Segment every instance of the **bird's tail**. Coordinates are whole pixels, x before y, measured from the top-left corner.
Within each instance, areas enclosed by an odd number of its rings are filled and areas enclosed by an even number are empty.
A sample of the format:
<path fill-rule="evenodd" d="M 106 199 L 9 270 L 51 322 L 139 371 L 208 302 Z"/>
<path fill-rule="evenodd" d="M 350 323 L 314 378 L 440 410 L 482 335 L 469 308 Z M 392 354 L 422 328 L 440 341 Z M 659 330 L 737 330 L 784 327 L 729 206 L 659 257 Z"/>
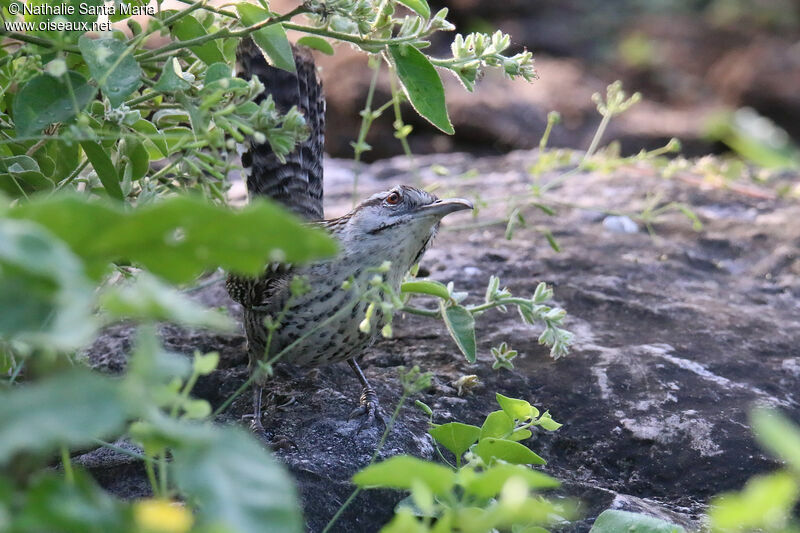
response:
<path fill-rule="evenodd" d="M 261 49 L 249 38 L 244 38 L 237 48 L 237 76 L 249 80 L 255 75 L 265 87 L 265 91 L 256 98 L 257 103 L 271 95 L 279 112 L 285 113 L 295 105 L 304 116 L 310 132 L 309 138 L 296 146 L 295 150 L 285 157 L 285 162 L 280 161 L 268 143 L 256 144 L 251 138 L 246 152 L 242 156 L 242 162 L 247 178 L 248 191 L 251 196 L 262 195 L 279 202 L 298 215 L 309 220 L 319 220 L 323 218 L 322 198 L 323 194 L 323 169 L 322 165 L 325 122 L 325 103 L 321 82 L 318 78 L 313 58 L 306 48 L 293 47 L 296 69 L 296 74 L 269 65 Z"/>

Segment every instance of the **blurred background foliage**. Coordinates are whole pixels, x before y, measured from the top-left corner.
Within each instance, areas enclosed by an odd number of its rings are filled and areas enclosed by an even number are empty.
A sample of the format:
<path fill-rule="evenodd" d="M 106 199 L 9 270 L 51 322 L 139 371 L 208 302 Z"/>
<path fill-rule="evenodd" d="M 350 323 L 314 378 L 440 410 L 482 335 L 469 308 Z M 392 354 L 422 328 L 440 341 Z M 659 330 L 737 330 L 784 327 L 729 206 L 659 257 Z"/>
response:
<path fill-rule="evenodd" d="M 641 91 L 644 101 L 613 125 L 609 138 L 620 139 L 623 156 L 664 145 L 673 136 L 681 140 L 685 156 L 732 153 L 765 168 L 796 167 L 800 160 L 797 149 L 800 133 L 800 3 L 793 0 L 617 0 L 609 3 L 586 0 L 511 0 L 504 2 L 485 0 L 454 0 L 431 3 L 450 10 L 449 17 L 461 31 L 485 31 L 494 27 L 512 35 L 511 51 L 517 52 L 527 48 L 535 54 L 540 79 L 532 84 L 508 81 L 490 74 L 476 88 L 476 98 L 468 98 L 453 76 L 444 76 L 448 103 L 456 134 L 448 138 L 408 113 L 416 133 L 408 138 L 414 153 L 461 151 L 501 153 L 514 149 L 535 147 L 546 125 L 546 114 L 553 109 L 560 112 L 565 119 L 551 136 L 551 146 L 586 149 L 599 120 L 589 96 L 618 78 L 630 92 Z M 338 50 L 335 57 L 321 58 L 332 123 L 341 124 L 343 135 L 329 135 L 326 149 L 335 156 L 352 157 L 346 132 L 358 130 L 357 111 L 369 86 L 370 70 L 345 50 Z M 363 157 L 369 160 L 403 153 L 393 136 L 392 119 L 387 115 L 376 121 L 367 140 L 373 149 Z M 446 53 L 447 37 L 433 41 L 433 56 Z M 388 94 L 388 79 L 376 94 Z"/>

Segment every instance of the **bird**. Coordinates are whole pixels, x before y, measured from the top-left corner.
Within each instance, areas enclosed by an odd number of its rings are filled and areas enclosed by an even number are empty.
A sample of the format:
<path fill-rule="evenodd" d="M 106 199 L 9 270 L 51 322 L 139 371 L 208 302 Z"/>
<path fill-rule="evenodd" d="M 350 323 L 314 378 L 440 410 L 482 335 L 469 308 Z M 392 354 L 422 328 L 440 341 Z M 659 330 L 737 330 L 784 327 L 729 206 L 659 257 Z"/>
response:
<path fill-rule="evenodd" d="M 356 361 L 377 338 L 379 328 L 361 328 L 369 302 L 358 298 L 357 288 L 367 286 L 379 269 L 385 282 L 397 293 L 406 274 L 421 258 L 430 245 L 444 215 L 473 208 L 471 201 L 459 198 L 442 200 L 429 192 L 407 185 L 399 185 L 371 196 L 341 217 L 325 220 L 323 216 L 323 147 L 325 131 L 325 99 L 312 55 L 306 48 L 292 45 L 297 72 L 290 72 L 271 66 L 256 43 L 247 37 L 238 44 L 236 55 L 236 75 L 247 80 L 256 76 L 265 87 L 258 100 L 271 95 L 279 111 L 285 113 L 294 105 L 303 114 L 310 134 L 282 161 L 267 142 L 259 143 L 249 137 L 242 161 L 249 197 L 264 196 L 280 204 L 312 225 L 322 228 L 339 242 L 337 256 L 301 265 L 274 263 L 266 265 L 263 274 L 254 277 L 228 273 L 226 287 L 231 298 L 242 306 L 250 371 L 253 375 L 253 430 L 263 433 L 262 410 L 262 393 L 267 377 L 259 370 L 259 362 L 284 352 L 280 360 L 296 365 L 311 367 L 347 361 L 362 387 L 359 404 L 350 416 L 363 418 L 359 428 L 384 422 L 377 395 Z M 301 295 L 292 293 L 292 279 L 302 277 L 310 289 Z M 273 321 L 281 317 L 271 336 L 265 321 Z M 379 305 L 373 319 L 382 320 L 383 314 Z"/>

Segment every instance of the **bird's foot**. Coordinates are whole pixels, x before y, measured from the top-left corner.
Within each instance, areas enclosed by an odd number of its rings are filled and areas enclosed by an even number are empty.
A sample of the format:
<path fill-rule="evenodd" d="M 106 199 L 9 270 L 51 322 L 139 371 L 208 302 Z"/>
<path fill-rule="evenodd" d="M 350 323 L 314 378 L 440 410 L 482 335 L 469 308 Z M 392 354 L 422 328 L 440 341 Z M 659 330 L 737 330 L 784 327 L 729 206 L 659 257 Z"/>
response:
<path fill-rule="evenodd" d="M 269 432 L 265 428 L 260 420 L 255 418 L 252 414 L 243 416 L 244 419 L 252 418 L 249 427 L 251 432 L 252 432 L 261 440 L 267 443 L 268 446 L 274 451 L 281 449 L 285 450 L 290 449 L 299 449 L 296 443 L 288 437 L 284 435 L 273 435 L 271 438 Z"/>
<path fill-rule="evenodd" d="M 367 427 L 376 426 L 381 426 L 386 429 L 386 422 L 380 406 L 379 400 L 377 395 L 373 389 L 369 387 L 365 387 L 362 392 L 360 399 L 360 405 L 350 413 L 349 419 L 359 417 L 361 421 L 356 431 L 358 434 Z"/>
<path fill-rule="evenodd" d="M 260 417 L 256 417 L 252 414 L 247 414 L 242 417 L 243 420 L 251 419 L 249 426 L 250 431 L 254 433 L 259 436 L 266 435 L 266 430 L 261 422 Z"/>
<path fill-rule="evenodd" d="M 274 435 L 272 439 L 269 440 L 268 444 L 270 448 L 274 451 L 280 450 L 299 449 L 296 443 L 288 437 L 284 435 Z"/>

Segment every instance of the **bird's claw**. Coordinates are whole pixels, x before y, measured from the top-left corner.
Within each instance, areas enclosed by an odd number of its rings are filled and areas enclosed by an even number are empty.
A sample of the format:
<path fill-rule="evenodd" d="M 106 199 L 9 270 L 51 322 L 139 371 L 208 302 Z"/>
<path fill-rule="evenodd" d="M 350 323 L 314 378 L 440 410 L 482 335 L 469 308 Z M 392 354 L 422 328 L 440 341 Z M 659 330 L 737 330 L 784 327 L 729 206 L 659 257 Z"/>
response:
<path fill-rule="evenodd" d="M 386 422 L 382 412 L 377 394 L 370 388 L 365 388 L 362 393 L 360 400 L 360 405 L 351 412 L 349 416 L 350 419 L 358 417 L 361 421 L 356 431 L 357 434 L 366 428 L 376 425 L 386 428 Z"/>
<path fill-rule="evenodd" d="M 268 443 L 269 447 L 274 451 L 279 450 L 299 449 L 296 443 L 288 437 L 283 435 L 275 435 Z"/>
<path fill-rule="evenodd" d="M 267 430 L 266 430 L 260 420 L 251 415 L 245 415 L 245 418 L 252 418 L 249 427 L 251 432 L 252 432 L 260 439 L 266 442 L 269 447 L 274 451 L 279 450 L 298 449 L 297 444 L 288 437 L 281 435 L 274 435 L 271 439 Z"/>
<path fill-rule="evenodd" d="M 266 431 L 260 419 L 252 415 L 245 415 L 244 419 L 245 418 L 252 418 L 249 427 L 252 432 L 260 436 L 266 435 Z"/>

